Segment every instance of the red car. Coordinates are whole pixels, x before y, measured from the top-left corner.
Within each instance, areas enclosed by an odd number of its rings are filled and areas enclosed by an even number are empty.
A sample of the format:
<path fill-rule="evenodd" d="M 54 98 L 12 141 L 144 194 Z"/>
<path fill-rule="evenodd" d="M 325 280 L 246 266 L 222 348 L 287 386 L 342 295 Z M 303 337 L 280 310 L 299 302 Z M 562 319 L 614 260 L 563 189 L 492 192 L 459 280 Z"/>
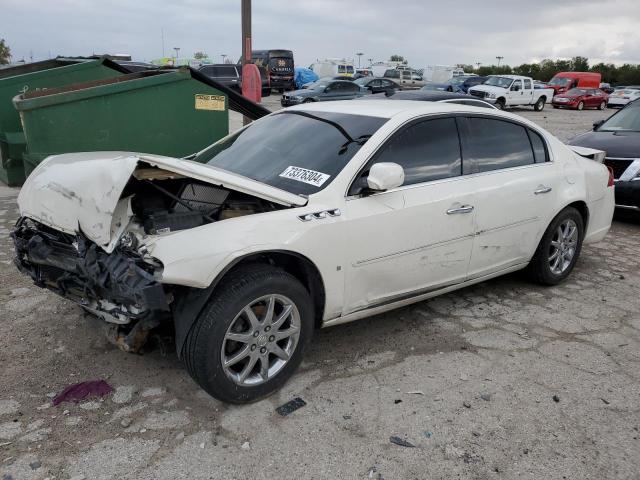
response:
<path fill-rule="evenodd" d="M 564 93 L 553 96 L 552 104 L 554 108 L 561 108 L 559 107 L 581 110 L 585 108 L 597 108 L 603 111 L 606 107 L 608 102 L 609 95 L 599 89 L 574 88 Z"/>

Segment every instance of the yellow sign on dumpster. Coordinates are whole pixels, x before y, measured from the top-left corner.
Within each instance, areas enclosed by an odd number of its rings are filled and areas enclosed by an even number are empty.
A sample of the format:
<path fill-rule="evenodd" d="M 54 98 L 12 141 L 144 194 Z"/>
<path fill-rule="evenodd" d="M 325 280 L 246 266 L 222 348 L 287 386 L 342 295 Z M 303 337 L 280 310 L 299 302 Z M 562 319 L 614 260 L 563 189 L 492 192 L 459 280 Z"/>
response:
<path fill-rule="evenodd" d="M 225 97 L 221 95 L 217 95 L 195 94 L 195 110 L 204 110 L 225 111 Z"/>

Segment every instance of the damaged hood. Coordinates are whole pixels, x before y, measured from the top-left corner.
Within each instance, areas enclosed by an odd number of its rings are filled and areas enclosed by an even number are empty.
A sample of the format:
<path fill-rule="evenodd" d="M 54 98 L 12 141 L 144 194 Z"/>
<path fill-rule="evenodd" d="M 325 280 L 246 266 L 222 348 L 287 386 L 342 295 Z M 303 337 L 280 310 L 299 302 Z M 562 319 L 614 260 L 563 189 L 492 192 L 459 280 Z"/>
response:
<path fill-rule="evenodd" d="M 125 152 L 88 152 L 64 154 L 48 157 L 32 173 L 24 184 L 18 197 L 18 203 L 21 215 L 31 218 L 51 227 L 73 235 L 80 230 L 90 239 L 102 247 L 108 245 L 122 225 L 111 225 L 123 190 L 140 162 L 205 182 L 233 190 L 286 206 L 303 206 L 308 202 L 305 198 L 230 172 L 191 161 L 154 155 Z"/>

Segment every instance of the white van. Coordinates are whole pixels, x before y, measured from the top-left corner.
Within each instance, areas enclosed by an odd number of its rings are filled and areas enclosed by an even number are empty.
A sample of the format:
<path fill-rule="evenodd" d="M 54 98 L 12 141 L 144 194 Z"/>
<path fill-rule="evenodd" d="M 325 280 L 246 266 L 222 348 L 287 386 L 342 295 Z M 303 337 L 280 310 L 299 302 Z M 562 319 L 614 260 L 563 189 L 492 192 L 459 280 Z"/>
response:
<path fill-rule="evenodd" d="M 330 59 L 317 62 L 311 65 L 311 69 L 321 78 L 326 77 L 343 76 L 352 77 L 355 72 L 355 68 L 353 62 L 344 59 L 340 60 Z"/>

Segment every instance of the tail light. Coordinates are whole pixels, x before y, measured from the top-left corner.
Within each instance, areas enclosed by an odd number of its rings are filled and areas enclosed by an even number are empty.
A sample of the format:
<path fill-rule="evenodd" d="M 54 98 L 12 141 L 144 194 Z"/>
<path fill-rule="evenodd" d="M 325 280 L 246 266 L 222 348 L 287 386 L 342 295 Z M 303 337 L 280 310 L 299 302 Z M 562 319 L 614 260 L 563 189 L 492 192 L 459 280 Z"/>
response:
<path fill-rule="evenodd" d="M 614 174 L 613 169 L 609 166 L 607 166 L 607 168 L 609 172 L 609 176 L 608 180 L 607 187 L 611 187 L 614 186 L 615 182 Z"/>

